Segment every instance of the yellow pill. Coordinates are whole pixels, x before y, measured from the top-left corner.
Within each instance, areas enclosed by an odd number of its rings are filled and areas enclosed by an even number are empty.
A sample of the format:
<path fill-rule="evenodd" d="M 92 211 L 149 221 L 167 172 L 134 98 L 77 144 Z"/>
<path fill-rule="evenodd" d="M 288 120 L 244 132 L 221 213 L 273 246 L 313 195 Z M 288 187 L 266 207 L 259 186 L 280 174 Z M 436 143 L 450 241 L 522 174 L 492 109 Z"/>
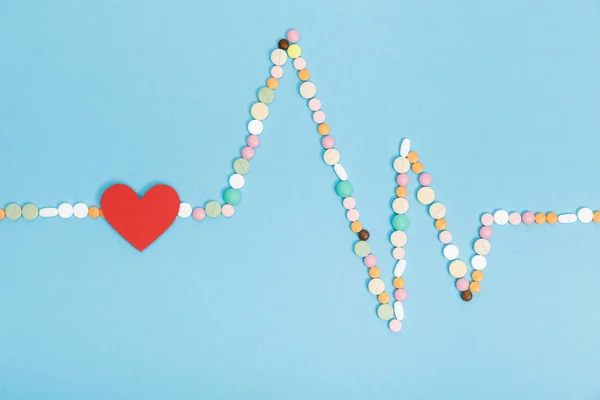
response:
<path fill-rule="evenodd" d="M 298 72 L 298 76 L 301 81 L 305 81 L 309 79 L 310 77 L 310 73 L 307 69 L 303 69 Z"/>
<path fill-rule="evenodd" d="M 330 130 L 329 124 L 323 123 L 318 126 L 318 130 L 319 134 L 324 135 L 325 135 L 329 134 Z"/>
<path fill-rule="evenodd" d="M 302 54 L 302 50 L 300 46 L 296 44 L 293 44 L 288 47 L 287 52 L 288 56 L 293 59 L 297 58 Z"/>
<path fill-rule="evenodd" d="M 478 270 L 477 270 L 472 273 L 472 277 L 475 282 L 481 282 L 484 278 L 484 274 L 482 271 Z"/>
<path fill-rule="evenodd" d="M 438 219 L 435 221 L 435 225 L 436 229 L 440 230 L 441 231 L 446 229 L 447 225 L 447 223 L 445 219 Z"/>
<path fill-rule="evenodd" d="M 354 221 L 356 222 L 352 222 L 351 227 L 352 232 L 358 233 L 359 232 L 362 230 L 362 223 L 358 221 Z"/>
<path fill-rule="evenodd" d="M 557 214 L 553 212 L 549 212 L 546 217 L 546 220 L 548 224 L 556 224 L 558 220 L 558 216 Z"/>
<path fill-rule="evenodd" d="M 275 89 L 277 88 L 279 84 L 278 85 L 278 80 L 275 78 L 272 77 L 267 80 L 267 87 L 269 87 L 271 89 Z"/>
<path fill-rule="evenodd" d="M 380 270 L 378 267 L 374 266 L 369 269 L 369 276 L 374 279 L 375 278 L 379 278 L 380 276 Z"/>
<path fill-rule="evenodd" d="M 480 291 L 481 287 L 479 283 L 477 282 L 471 282 L 469 286 L 470 291 L 474 293 L 478 293 Z"/>
<path fill-rule="evenodd" d="M 393 286 L 398 289 L 402 289 L 404 287 L 405 283 L 404 279 L 402 277 L 398 277 L 393 280 Z"/>
<path fill-rule="evenodd" d="M 398 186 L 396 190 L 396 196 L 400 198 L 403 198 L 407 196 L 408 192 L 407 188 L 402 186 Z"/>
<path fill-rule="evenodd" d="M 422 163 L 417 161 L 418 162 L 413 163 L 411 168 L 414 173 L 419 174 L 424 171 L 424 167 Z"/>
<path fill-rule="evenodd" d="M 88 215 L 92 218 L 98 218 L 100 215 L 100 211 L 98 207 L 93 206 L 88 209 Z"/>
<path fill-rule="evenodd" d="M 385 304 L 389 302 L 390 298 L 390 296 L 388 293 L 384 292 L 378 295 L 378 300 L 381 304 Z"/>
<path fill-rule="evenodd" d="M 414 152 L 409 152 L 409 153 L 406 157 L 410 163 L 414 163 L 418 161 L 419 155 L 418 157 L 418 153 Z"/>
<path fill-rule="evenodd" d="M 546 221 L 546 216 L 545 214 L 540 212 L 535 215 L 535 220 L 536 224 L 544 224 Z"/>
<path fill-rule="evenodd" d="M 252 117 L 260 121 L 264 120 L 268 117 L 269 111 L 268 107 L 264 103 L 258 102 L 254 104 L 253 104 L 251 108 L 251 113 Z"/>

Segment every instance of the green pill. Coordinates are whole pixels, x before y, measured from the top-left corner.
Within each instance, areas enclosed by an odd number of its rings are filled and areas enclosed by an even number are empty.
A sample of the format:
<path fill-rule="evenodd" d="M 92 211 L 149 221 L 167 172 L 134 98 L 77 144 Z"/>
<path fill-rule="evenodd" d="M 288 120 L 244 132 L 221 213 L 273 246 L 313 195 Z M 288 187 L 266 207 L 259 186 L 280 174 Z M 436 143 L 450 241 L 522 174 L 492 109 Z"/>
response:
<path fill-rule="evenodd" d="M 392 221 L 392 225 L 394 229 L 399 231 L 403 231 L 407 229 L 409 225 L 409 221 L 407 216 L 403 214 L 401 214 L 393 217 Z"/>
<path fill-rule="evenodd" d="M 213 201 L 206 203 L 205 209 L 206 215 L 209 217 L 214 218 L 218 217 L 221 213 L 221 206 L 218 202 L 214 201 Z"/>
<path fill-rule="evenodd" d="M 229 204 L 234 205 L 238 204 L 241 200 L 241 194 L 238 189 L 230 188 L 225 191 L 223 195 L 223 200 L 224 198 L 225 203 Z"/>
<path fill-rule="evenodd" d="M 246 159 L 242 158 L 239 158 L 234 161 L 233 167 L 235 172 L 239 174 L 244 175 L 248 173 L 250 169 L 250 167 L 249 163 Z"/>
<path fill-rule="evenodd" d="M 33 204 L 26 204 L 22 209 L 22 217 L 28 220 L 33 220 L 37 218 L 38 214 L 38 207 Z"/>
<path fill-rule="evenodd" d="M 378 317 L 382 320 L 386 321 L 392 319 L 393 315 L 394 317 L 394 312 L 393 307 L 389 304 L 383 304 L 378 307 L 377 311 Z"/>
<path fill-rule="evenodd" d="M 370 252 L 370 245 L 365 241 L 358 241 L 354 246 L 354 251 L 357 256 L 362 257 L 366 257 Z"/>
<path fill-rule="evenodd" d="M 16 203 L 12 203 L 8 205 L 7 205 L 5 209 L 6 218 L 10 220 L 17 220 L 21 217 L 22 213 L 21 207 L 17 204 Z"/>
<path fill-rule="evenodd" d="M 271 103 L 274 99 L 274 91 L 268 87 L 264 87 L 259 90 L 258 94 L 258 98 L 261 103 L 267 104 Z"/>
<path fill-rule="evenodd" d="M 341 181 L 336 185 L 335 190 L 339 197 L 345 198 L 351 196 L 353 191 L 353 187 L 351 183 L 347 181 Z"/>

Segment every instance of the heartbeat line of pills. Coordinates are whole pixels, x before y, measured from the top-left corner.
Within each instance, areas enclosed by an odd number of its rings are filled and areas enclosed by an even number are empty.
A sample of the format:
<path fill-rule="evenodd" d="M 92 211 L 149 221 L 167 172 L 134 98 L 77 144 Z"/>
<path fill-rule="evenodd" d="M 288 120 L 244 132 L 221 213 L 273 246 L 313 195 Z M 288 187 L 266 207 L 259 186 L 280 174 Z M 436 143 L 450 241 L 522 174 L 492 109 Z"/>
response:
<path fill-rule="evenodd" d="M 377 257 L 372 253 L 368 240 L 371 234 L 362 225 L 346 169 L 341 163 L 341 153 L 334 147 L 335 142 L 320 101 L 316 96 L 317 88 L 310 80 L 310 73 L 298 42 L 300 33 L 292 29 L 278 43 L 278 48 L 271 53 L 272 66 L 265 86 L 258 90 L 258 101 L 251 106 L 250 113 L 252 118 L 247 127 L 249 134 L 239 157 L 233 163 L 234 172 L 229 178 L 229 187 L 223 192 L 222 201 L 207 201 L 203 207 L 194 208 L 188 203 L 182 202 L 179 207 L 178 218 L 191 218 L 200 221 L 206 218 L 231 217 L 242 198 L 240 190 L 245 184 L 245 175 L 249 173 L 251 160 L 260 144 L 260 135 L 263 131 L 263 122 L 270 115 L 268 106 L 274 99 L 276 90 L 283 75 L 283 65 L 291 58 L 301 84 L 299 90 L 301 96 L 306 99 L 318 132 L 322 137 L 323 161 L 332 168 L 338 180 L 334 190 L 341 199 L 351 231 L 357 234 L 358 238 L 353 247 L 355 255 L 362 258 L 371 279 L 367 285 L 369 292 L 376 296 L 379 303 L 376 313 L 380 319 L 388 322 L 389 329 L 394 332 L 401 331 L 405 313 L 403 304 L 408 297 L 403 276 L 407 265 L 405 248 L 408 238 L 406 232 L 409 226 L 408 212 L 409 206 L 407 187 L 410 181 L 409 171 L 417 177 L 419 188 L 416 195 L 418 202 L 427 207 L 441 242 L 443 255 L 448 262 L 448 272 L 455 280 L 455 285 L 464 301 L 471 301 L 474 294 L 480 291 L 487 262 L 486 256 L 491 252 L 492 225 L 568 224 L 578 221 L 584 223 L 600 223 L 600 212 L 583 207 L 575 213 L 562 214 L 525 211 L 521 213 L 500 210 L 482 215 L 479 237 L 473 244 L 474 255 L 469 259 L 469 265 L 459 258 L 459 248 L 452 243 L 452 233 L 447 229 L 446 206 L 436 199 L 436 194 L 432 187 L 432 176 L 426 172 L 417 152 L 411 150 L 411 143 L 409 139 L 402 140 L 398 157 L 393 161 L 393 168 L 397 172 L 395 196 L 392 206 L 395 215 L 390 222 L 394 230 L 390 237 L 393 248 L 392 255 L 396 262 L 393 272 L 393 298 L 386 290 L 386 283 L 382 280 Z M 14 202 L 0 209 L 0 220 L 6 219 L 10 220 L 60 217 L 64 219 L 103 218 L 103 212 L 99 207 L 78 203 L 74 205 L 63 203 L 56 207 L 45 207 L 40 209 L 34 204 L 26 204 L 22 207 Z"/>

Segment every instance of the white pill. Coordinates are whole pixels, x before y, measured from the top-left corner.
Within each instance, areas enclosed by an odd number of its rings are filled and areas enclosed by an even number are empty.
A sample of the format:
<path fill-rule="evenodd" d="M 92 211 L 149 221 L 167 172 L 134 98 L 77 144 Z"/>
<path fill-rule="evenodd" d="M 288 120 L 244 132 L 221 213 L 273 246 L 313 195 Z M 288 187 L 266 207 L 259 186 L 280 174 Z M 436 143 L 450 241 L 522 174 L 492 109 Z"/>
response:
<path fill-rule="evenodd" d="M 444 204 L 440 203 L 433 203 L 429 208 L 429 212 L 430 216 L 434 219 L 439 219 L 443 218 L 446 214 L 446 208 Z"/>
<path fill-rule="evenodd" d="M 508 223 L 509 221 L 509 215 L 507 211 L 503 210 L 498 210 L 494 213 L 493 218 L 494 216 L 494 222 L 499 225 L 504 225 Z"/>
<path fill-rule="evenodd" d="M 325 162 L 329 165 L 333 165 L 337 164 L 340 160 L 341 156 L 338 150 L 334 149 L 329 149 L 324 152 L 323 158 Z"/>
<path fill-rule="evenodd" d="M 446 259 L 450 260 L 454 260 L 459 257 L 458 256 L 459 254 L 459 250 L 457 246 L 452 244 L 448 244 L 450 245 L 446 245 L 443 249 L 443 254 Z"/>
<path fill-rule="evenodd" d="M 316 94 L 316 86 L 311 82 L 304 82 L 300 87 L 300 92 L 301 96 L 307 99 L 309 99 L 315 96 Z"/>
<path fill-rule="evenodd" d="M 558 222 L 567 224 L 568 223 L 572 223 L 577 221 L 577 215 L 575 214 L 570 213 L 566 214 L 562 214 L 558 216 Z"/>
<path fill-rule="evenodd" d="M 192 213 L 192 208 L 190 204 L 184 202 L 180 204 L 179 213 L 178 211 L 178 216 L 182 218 L 188 218 Z"/>
<path fill-rule="evenodd" d="M 73 207 L 71 204 L 65 203 L 61 203 L 58 208 L 58 212 L 59 216 L 66 219 L 66 218 L 70 218 L 73 214 Z"/>
<path fill-rule="evenodd" d="M 593 212 L 591 209 L 587 208 L 582 208 L 577 212 L 577 216 L 579 220 L 583 223 L 588 223 L 592 221 L 593 219 Z"/>
<path fill-rule="evenodd" d="M 395 277 L 401 277 L 403 274 L 407 266 L 407 263 L 405 259 L 401 259 L 403 260 L 399 260 L 396 265 L 393 272 Z"/>
<path fill-rule="evenodd" d="M 285 64 L 287 60 L 287 54 L 284 50 L 280 49 L 275 49 L 271 54 L 271 60 L 273 64 L 278 65 L 280 66 Z"/>
<path fill-rule="evenodd" d="M 404 310 L 402 302 L 396 301 L 393 306 L 396 319 L 401 320 L 405 319 L 404 318 Z"/>
<path fill-rule="evenodd" d="M 231 187 L 235 189 L 239 189 L 243 187 L 245 183 L 245 181 L 244 177 L 240 174 L 233 174 L 229 179 L 229 183 Z"/>
<path fill-rule="evenodd" d="M 248 123 L 248 131 L 253 135 L 260 135 L 262 132 L 264 127 L 261 121 L 254 119 Z"/>
<path fill-rule="evenodd" d="M 405 157 L 409 154 L 411 145 L 411 143 L 410 139 L 406 138 L 401 142 L 400 151 L 400 156 Z"/>
<path fill-rule="evenodd" d="M 77 203 L 73 208 L 73 212 L 75 217 L 80 219 L 85 218 L 88 214 L 88 208 L 86 204 L 82 203 Z"/>
<path fill-rule="evenodd" d="M 401 231 L 396 231 L 394 232 L 393 232 L 390 238 L 390 242 L 396 247 L 400 247 L 404 246 L 407 242 L 407 236 L 405 232 Z"/>
<path fill-rule="evenodd" d="M 407 212 L 409 208 L 409 204 L 407 200 L 404 198 L 397 198 L 392 202 L 392 207 L 393 211 L 397 214 L 403 214 Z"/>
<path fill-rule="evenodd" d="M 410 168 L 410 163 L 406 157 L 399 157 L 394 160 L 393 166 L 394 170 L 398 173 L 406 173 Z"/>
<path fill-rule="evenodd" d="M 372 294 L 377 295 L 381 294 L 385 289 L 385 284 L 381 279 L 377 278 L 373 279 L 369 282 L 368 287 L 369 290 Z"/>
<path fill-rule="evenodd" d="M 345 181 L 348 179 L 348 175 L 345 169 L 341 164 L 338 163 L 334 165 L 334 171 L 339 179 L 343 181 Z"/>
<path fill-rule="evenodd" d="M 417 200 L 422 204 L 427 205 L 432 203 L 435 199 L 435 191 L 430 187 L 423 187 L 418 190 L 417 195 Z"/>
<path fill-rule="evenodd" d="M 484 255 L 488 254 L 491 250 L 491 244 L 488 240 L 484 239 L 478 239 L 474 244 L 474 249 L 476 253 L 480 255 Z"/>
<path fill-rule="evenodd" d="M 485 268 L 487 264 L 487 261 L 485 257 L 481 255 L 476 255 L 471 259 L 471 263 L 472 267 L 476 270 L 481 270 Z"/>
<path fill-rule="evenodd" d="M 46 218 L 47 217 L 53 217 L 58 215 L 58 209 L 56 208 L 43 208 L 39 210 L 39 216 L 42 217 Z"/>

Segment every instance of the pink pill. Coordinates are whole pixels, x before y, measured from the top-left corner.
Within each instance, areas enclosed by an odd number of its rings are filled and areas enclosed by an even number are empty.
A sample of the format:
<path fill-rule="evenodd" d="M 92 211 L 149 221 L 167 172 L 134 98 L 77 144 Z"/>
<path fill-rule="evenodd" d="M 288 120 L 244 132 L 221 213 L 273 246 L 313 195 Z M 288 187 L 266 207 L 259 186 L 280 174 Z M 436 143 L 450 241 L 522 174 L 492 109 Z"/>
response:
<path fill-rule="evenodd" d="M 407 174 L 402 173 L 398 175 L 397 176 L 396 181 L 399 186 L 406 186 L 409 184 L 410 178 Z"/>
<path fill-rule="evenodd" d="M 394 298 L 398 301 L 403 302 L 405 301 L 407 297 L 407 293 L 405 289 L 397 289 L 394 294 Z"/>
<path fill-rule="evenodd" d="M 485 226 L 490 226 L 493 224 L 494 220 L 493 215 L 490 213 L 486 213 L 481 216 L 481 223 Z"/>
<path fill-rule="evenodd" d="M 389 329 L 393 332 L 399 332 L 402 328 L 402 322 L 397 319 L 392 319 L 389 324 Z"/>
<path fill-rule="evenodd" d="M 193 218 L 196 220 L 202 220 L 206 217 L 206 213 L 204 209 L 202 208 L 195 208 L 193 212 Z"/>
<path fill-rule="evenodd" d="M 230 204 L 225 204 L 224 206 L 223 204 L 221 211 L 222 215 L 226 217 L 232 217 L 235 211 L 234 207 Z"/>
<path fill-rule="evenodd" d="M 311 111 L 316 111 L 320 110 L 321 106 L 321 102 L 320 100 L 316 98 L 309 99 L 308 106 Z"/>
<path fill-rule="evenodd" d="M 325 122 L 326 118 L 326 114 L 322 111 L 320 110 L 313 113 L 313 121 L 318 124 Z"/>
<path fill-rule="evenodd" d="M 466 278 L 461 278 L 456 281 L 456 286 L 459 291 L 466 291 L 469 287 L 469 283 Z"/>
<path fill-rule="evenodd" d="M 492 237 L 492 230 L 490 227 L 486 226 L 485 226 L 481 228 L 479 233 L 481 238 L 488 239 Z"/>
<path fill-rule="evenodd" d="M 299 57 L 294 60 L 293 65 L 296 70 L 300 70 L 305 69 L 307 64 L 305 59 L 301 57 Z"/>
<path fill-rule="evenodd" d="M 254 156 L 254 150 L 250 147 L 244 147 L 241 152 L 241 155 L 243 159 L 249 160 L 253 158 Z"/>
<path fill-rule="evenodd" d="M 399 260 L 403 259 L 405 256 L 405 250 L 401 247 L 395 247 L 392 253 L 394 259 Z"/>
<path fill-rule="evenodd" d="M 523 223 L 527 225 L 533 224 L 535 221 L 535 216 L 533 212 L 529 211 L 523 213 L 522 218 Z"/>
<path fill-rule="evenodd" d="M 445 230 L 441 232 L 440 231 L 439 238 L 440 242 L 444 244 L 447 244 L 451 242 L 452 240 L 452 236 L 451 232 Z"/>
<path fill-rule="evenodd" d="M 247 138 L 247 143 L 249 147 L 254 148 L 258 147 L 260 143 L 260 137 L 256 135 L 249 135 Z"/>
<path fill-rule="evenodd" d="M 348 220 L 352 222 L 356 221 L 358 220 L 360 215 L 358 210 L 353 208 L 353 209 L 348 210 L 346 215 Z"/>
<path fill-rule="evenodd" d="M 427 186 L 431 185 L 432 181 L 432 177 L 430 174 L 426 173 L 421 173 L 419 176 L 419 183 L 423 186 Z"/>
<path fill-rule="evenodd" d="M 343 201 L 343 207 L 348 210 L 352 209 L 355 207 L 356 203 L 355 199 L 352 197 L 345 197 Z"/>
<path fill-rule="evenodd" d="M 292 43 L 293 43 L 297 42 L 300 38 L 300 35 L 298 31 L 294 29 L 290 29 L 287 33 L 286 36 L 287 40 Z"/>
<path fill-rule="evenodd" d="M 277 79 L 281 78 L 283 75 L 283 68 L 280 66 L 273 66 L 271 69 L 271 76 Z"/>
<path fill-rule="evenodd" d="M 509 223 L 513 225 L 517 225 L 520 224 L 521 220 L 521 217 L 519 213 L 515 212 L 514 212 L 509 215 Z"/>
<path fill-rule="evenodd" d="M 322 138 L 322 145 L 325 149 L 329 149 L 334 147 L 335 141 L 333 137 L 329 135 L 326 136 Z"/>
<path fill-rule="evenodd" d="M 377 257 L 371 253 L 364 258 L 364 264 L 369 268 L 376 266 L 377 262 Z"/>

